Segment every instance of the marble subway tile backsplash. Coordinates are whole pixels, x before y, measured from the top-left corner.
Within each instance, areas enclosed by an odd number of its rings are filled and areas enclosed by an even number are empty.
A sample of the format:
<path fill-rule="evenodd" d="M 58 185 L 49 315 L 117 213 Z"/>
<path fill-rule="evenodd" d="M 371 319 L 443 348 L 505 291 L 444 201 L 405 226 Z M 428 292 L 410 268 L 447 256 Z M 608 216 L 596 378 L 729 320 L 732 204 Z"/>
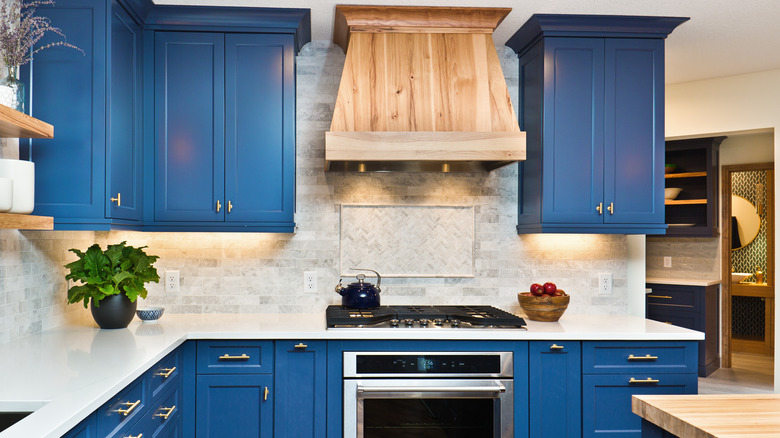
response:
<path fill-rule="evenodd" d="M 720 278 L 719 238 L 672 238 L 648 237 L 646 245 L 646 277 L 659 277 L 693 279 L 715 279 Z M 663 259 L 666 255 L 672 257 L 672 268 L 664 268 Z"/>
<path fill-rule="evenodd" d="M 441 174 L 429 173 L 324 173 L 324 132 L 328 130 L 344 58 L 342 50 L 325 40 L 309 43 L 297 58 L 297 233 L 293 234 L 231 233 L 172 233 L 61 231 L 56 232 L 0 230 L 0 342 L 5 342 L 58 325 L 71 318 L 83 319 L 90 312 L 79 305 L 66 305 L 65 264 L 74 259 L 68 248 L 85 249 L 96 241 L 103 246 L 124 240 L 133 245 L 149 245 L 148 252 L 161 256 L 156 265 L 161 274 L 167 270 L 180 270 L 181 291 L 169 294 L 161 284 L 151 284 L 145 305 L 166 306 L 166 313 L 267 313 L 320 312 L 328 305 L 341 303 L 333 289 L 339 279 L 340 208 L 341 204 L 426 205 L 474 206 L 474 278 L 387 278 L 382 280 L 382 304 L 491 304 L 512 312 L 520 311 L 515 293 L 527 290 L 532 282 L 553 281 L 573 296 L 568 313 L 618 314 L 627 312 L 627 246 L 625 235 L 517 235 L 515 229 L 517 213 L 517 164 L 488 173 Z M 511 94 L 517 91 L 517 57 L 510 49 L 501 49 L 499 53 Z M 597 296 L 597 277 L 600 272 L 612 272 L 614 280 L 612 296 Z M 316 270 L 318 290 L 312 294 L 303 293 L 303 271 Z"/>

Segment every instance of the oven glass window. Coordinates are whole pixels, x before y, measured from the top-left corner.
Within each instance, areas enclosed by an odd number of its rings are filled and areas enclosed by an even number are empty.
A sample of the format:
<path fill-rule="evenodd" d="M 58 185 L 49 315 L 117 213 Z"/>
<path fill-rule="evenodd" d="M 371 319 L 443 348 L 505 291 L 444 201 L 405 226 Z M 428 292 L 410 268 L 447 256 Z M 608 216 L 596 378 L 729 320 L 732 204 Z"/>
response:
<path fill-rule="evenodd" d="M 364 399 L 364 438 L 395 438 L 399 437 L 412 438 L 420 437 L 429 438 L 495 438 L 496 399 L 483 398 L 465 399 Z"/>

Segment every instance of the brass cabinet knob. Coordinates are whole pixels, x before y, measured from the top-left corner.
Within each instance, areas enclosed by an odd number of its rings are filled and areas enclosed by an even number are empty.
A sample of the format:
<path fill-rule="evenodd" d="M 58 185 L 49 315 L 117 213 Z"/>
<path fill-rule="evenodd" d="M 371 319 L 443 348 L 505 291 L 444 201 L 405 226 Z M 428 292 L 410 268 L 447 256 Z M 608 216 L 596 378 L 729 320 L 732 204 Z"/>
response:
<path fill-rule="evenodd" d="M 111 197 L 110 200 L 112 203 L 115 202 L 117 207 L 120 207 L 121 205 L 121 193 L 117 193 L 117 196 L 115 197 Z"/>
<path fill-rule="evenodd" d="M 126 406 L 128 406 L 124 409 L 118 409 L 114 410 L 114 412 L 122 414 L 123 416 L 127 416 L 132 412 L 140 405 L 141 401 L 142 400 L 138 400 L 135 402 L 124 402 L 120 404 Z"/>
<path fill-rule="evenodd" d="M 227 206 L 227 213 L 230 213 L 232 210 L 233 206 L 231 201 L 229 200 L 228 199 Z"/>
<path fill-rule="evenodd" d="M 175 365 L 174 367 L 170 368 L 164 368 L 160 370 L 161 371 L 155 374 L 159 376 L 166 378 L 170 377 L 170 376 L 176 369 Z"/>
<path fill-rule="evenodd" d="M 218 201 L 217 199 L 216 206 L 216 211 L 219 212 L 220 212 L 220 211 L 222 207 L 222 206 L 219 199 Z"/>
<path fill-rule="evenodd" d="M 239 356 L 232 356 L 228 354 L 224 354 L 224 355 L 218 357 L 219 360 L 249 360 L 250 358 L 251 357 L 244 353 Z"/>

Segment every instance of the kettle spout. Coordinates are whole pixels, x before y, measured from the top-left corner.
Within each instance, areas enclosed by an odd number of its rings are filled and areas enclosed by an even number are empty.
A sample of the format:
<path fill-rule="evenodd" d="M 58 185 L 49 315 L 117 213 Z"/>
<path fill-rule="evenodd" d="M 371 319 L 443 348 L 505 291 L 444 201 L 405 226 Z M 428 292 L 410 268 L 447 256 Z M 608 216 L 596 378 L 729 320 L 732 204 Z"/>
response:
<path fill-rule="evenodd" d="M 344 296 L 346 289 L 347 288 L 342 287 L 342 280 L 340 279 L 338 284 L 337 284 L 335 288 L 335 292 L 342 296 Z"/>

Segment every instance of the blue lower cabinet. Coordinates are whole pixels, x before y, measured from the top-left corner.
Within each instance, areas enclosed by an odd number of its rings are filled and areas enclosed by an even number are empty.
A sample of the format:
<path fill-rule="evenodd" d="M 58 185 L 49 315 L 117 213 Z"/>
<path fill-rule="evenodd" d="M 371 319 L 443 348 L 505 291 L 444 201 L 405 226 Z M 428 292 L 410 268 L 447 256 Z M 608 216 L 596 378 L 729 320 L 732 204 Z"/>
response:
<path fill-rule="evenodd" d="M 226 374 L 224 375 L 198 375 L 196 387 L 197 404 L 196 409 L 196 432 L 198 438 L 208 437 L 219 438 L 223 437 L 240 438 L 273 437 L 273 405 L 275 396 L 273 392 L 273 374 Z"/>
<path fill-rule="evenodd" d="M 641 417 L 631 412 L 631 396 L 637 394 L 695 394 L 697 390 L 697 377 L 696 373 L 678 374 L 653 374 L 649 375 L 645 374 L 583 375 L 583 438 L 604 436 L 615 437 L 641 437 L 642 426 Z"/>
<path fill-rule="evenodd" d="M 274 382 L 276 390 L 276 397 L 274 407 L 274 438 L 288 437 L 293 438 L 315 437 L 324 437 L 326 433 L 327 346 L 326 341 L 277 341 L 275 348 L 275 367 Z"/>
<path fill-rule="evenodd" d="M 529 343 L 529 398 L 530 412 L 529 417 L 530 437 L 544 438 L 549 437 L 580 437 L 582 428 L 581 413 L 581 346 L 579 341 L 553 342 L 537 341 Z"/>

